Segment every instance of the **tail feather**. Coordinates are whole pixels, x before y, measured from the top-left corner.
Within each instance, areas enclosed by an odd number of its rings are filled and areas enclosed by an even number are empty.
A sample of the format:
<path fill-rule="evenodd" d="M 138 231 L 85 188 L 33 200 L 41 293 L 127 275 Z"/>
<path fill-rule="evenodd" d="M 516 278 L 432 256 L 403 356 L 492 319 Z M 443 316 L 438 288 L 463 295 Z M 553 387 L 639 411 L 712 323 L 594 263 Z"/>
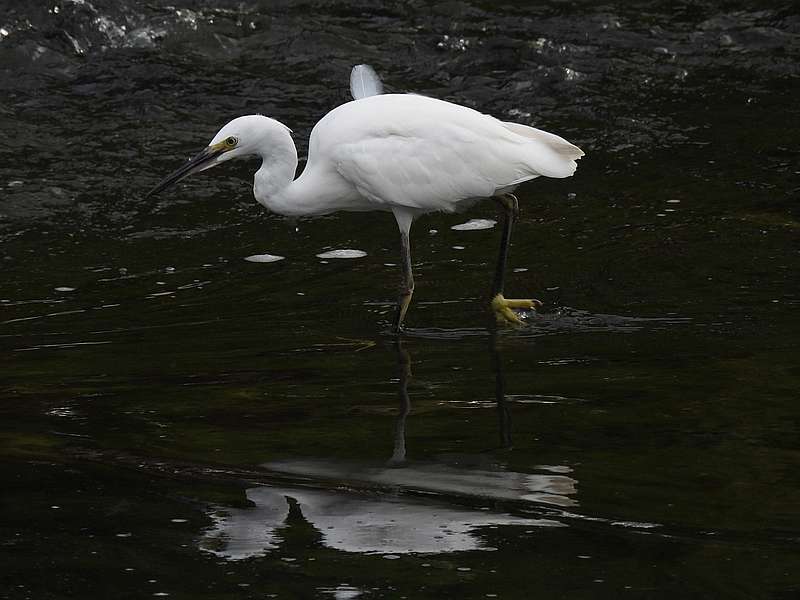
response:
<path fill-rule="evenodd" d="M 557 178 L 563 178 L 573 175 L 577 167 L 576 160 L 585 155 L 581 149 L 560 137 L 548 132 L 517 123 L 504 122 L 503 125 L 510 131 L 523 139 L 519 148 L 526 158 L 525 162 L 532 171 L 538 175 Z"/>
<path fill-rule="evenodd" d="M 512 132 L 523 137 L 535 140 L 545 145 L 561 156 L 569 160 L 576 160 L 585 155 L 581 149 L 560 137 L 554 134 L 525 125 L 509 122 L 504 122 L 503 125 Z"/>

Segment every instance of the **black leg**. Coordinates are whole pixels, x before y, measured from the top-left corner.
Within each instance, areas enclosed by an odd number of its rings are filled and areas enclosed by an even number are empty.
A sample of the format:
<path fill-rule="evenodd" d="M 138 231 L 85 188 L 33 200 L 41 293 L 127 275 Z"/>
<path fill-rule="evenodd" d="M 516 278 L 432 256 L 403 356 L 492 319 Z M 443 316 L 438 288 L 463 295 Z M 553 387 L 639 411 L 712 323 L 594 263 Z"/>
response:
<path fill-rule="evenodd" d="M 518 219 L 519 209 L 517 198 L 511 193 L 494 197 L 504 211 L 503 231 L 501 241 L 500 250 L 496 267 L 493 284 L 491 307 L 499 324 L 521 325 L 523 322 L 513 309 L 534 309 L 542 305 L 540 301 L 532 299 L 505 299 L 504 291 L 505 274 L 513 223 Z"/>
<path fill-rule="evenodd" d="M 395 317 L 392 329 L 394 333 L 401 333 L 404 318 L 412 297 L 414 289 L 414 282 L 411 263 L 410 243 L 408 231 L 401 231 L 401 282 Z"/>
<path fill-rule="evenodd" d="M 494 277 L 492 293 L 493 297 L 499 294 L 503 294 L 506 266 L 510 243 L 513 223 L 517 218 L 519 213 L 518 202 L 517 198 L 512 194 L 506 194 L 495 198 L 498 203 L 503 208 L 503 229 L 499 254 Z"/>

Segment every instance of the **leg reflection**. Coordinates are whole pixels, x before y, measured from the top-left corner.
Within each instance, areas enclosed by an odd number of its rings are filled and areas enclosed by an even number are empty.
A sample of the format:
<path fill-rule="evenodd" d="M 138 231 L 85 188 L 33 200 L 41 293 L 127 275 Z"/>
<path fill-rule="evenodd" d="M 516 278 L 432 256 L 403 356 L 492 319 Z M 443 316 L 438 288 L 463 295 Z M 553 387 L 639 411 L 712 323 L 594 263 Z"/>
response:
<path fill-rule="evenodd" d="M 410 400 L 408 392 L 408 382 L 412 374 L 410 366 L 410 357 L 407 351 L 402 347 L 402 341 L 398 338 L 395 342 L 395 349 L 397 354 L 398 366 L 398 373 L 399 389 L 398 394 L 400 403 L 398 416 L 395 424 L 394 445 L 393 453 L 391 458 L 387 463 L 392 466 L 401 466 L 405 464 L 406 460 L 406 444 L 405 440 L 406 424 L 407 417 L 410 412 L 411 408 Z"/>
<path fill-rule="evenodd" d="M 394 343 L 397 358 L 399 411 L 395 423 L 393 453 L 387 464 L 391 466 L 404 466 L 407 460 L 406 439 L 406 426 L 407 418 L 411 411 L 411 404 L 408 389 L 408 383 L 412 376 L 410 356 L 404 347 L 401 340 L 397 339 Z M 495 397 L 498 422 L 500 447 L 510 451 L 513 447 L 511 429 L 511 414 L 509 405 L 506 400 L 504 368 L 498 342 L 497 332 L 493 332 L 489 340 L 489 352 L 495 377 Z"/>
<path fill-rule="evenodd" d="M 501 354 L 498 345 L 497 332 L 493 331 L 490 337 L 490 354 L 492 363 L 492 367 L 495 374 L 495 394 L 501 447 L 509 450 L 513 448 L 513 443 L 511 433 L 511 420 L 510 409 L 506 401 L 505 392 L 505 377 Z"/>

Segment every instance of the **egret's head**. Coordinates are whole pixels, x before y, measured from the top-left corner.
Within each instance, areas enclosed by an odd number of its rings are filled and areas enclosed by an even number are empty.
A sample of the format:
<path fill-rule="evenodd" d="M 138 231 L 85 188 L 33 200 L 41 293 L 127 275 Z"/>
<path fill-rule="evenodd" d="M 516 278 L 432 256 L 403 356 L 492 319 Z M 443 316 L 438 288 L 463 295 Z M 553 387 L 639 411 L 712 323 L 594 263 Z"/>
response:
<path fill-rule="evenodd" d="M 150 191 L 147 196 L 156 194 L 192 174 L 208 169 L 228 160 L 251 155 L 264 153 L 264 149 L 269 147 L 271 137 L 277 129 L 287 131 L 288 129 L 277 121 L 261 115 L 247 115 L 235 119 L 226 124 L 213 138 L 209 145 L 174 172 L 169 175 Z"/>

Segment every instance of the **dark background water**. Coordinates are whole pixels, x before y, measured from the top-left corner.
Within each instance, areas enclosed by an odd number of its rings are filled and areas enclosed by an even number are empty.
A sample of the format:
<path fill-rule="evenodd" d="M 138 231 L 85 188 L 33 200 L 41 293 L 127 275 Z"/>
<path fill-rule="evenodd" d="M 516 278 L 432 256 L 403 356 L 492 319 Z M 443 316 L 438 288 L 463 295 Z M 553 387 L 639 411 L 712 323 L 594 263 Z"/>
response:
<path fill-rule="evenodd" d="M 204 2 L 5 2 L 0 3 L 0 433 L 3 491 L 0 497 L 0 596 L 10 598 L 201 598 L 796 598 L 800 593 L 800 374 L 798 345 L 800 12 L 793 3 L 697 2 Z M 421 92 L 559 133 L 588 152 L 571 180 L 536 181 L 518 190 L 523 213 L 512 247 L 508 294 L 541 296 L 547 307 L 522 330 L 495 332 L 486 305 L 499 232 L 451 230 L 468 217 L 434 215 L 419 220 L 412 233 L 418 287 L 401 348 L 387 333 L 397 275 L 397 226 L 384 214 L 342 214 L 293 224 L 263 211 L 251 198 L 252 163 L 229 164 L 151 200 L 142 194 L 237 115 L 261 111 L 292 126 L 301 156 L 313 123 L 347 98 L 349 69 L 362 61 L 374 65 L 390 91 Z M 315 255 L 339 247 L 364 250 L 360 260 L 321 260 Z M 264 252 L 288 257 L 267 265 L 242 260 Z M 496 220 L 494 206 L 485 202 L 468 216 Z"/>

